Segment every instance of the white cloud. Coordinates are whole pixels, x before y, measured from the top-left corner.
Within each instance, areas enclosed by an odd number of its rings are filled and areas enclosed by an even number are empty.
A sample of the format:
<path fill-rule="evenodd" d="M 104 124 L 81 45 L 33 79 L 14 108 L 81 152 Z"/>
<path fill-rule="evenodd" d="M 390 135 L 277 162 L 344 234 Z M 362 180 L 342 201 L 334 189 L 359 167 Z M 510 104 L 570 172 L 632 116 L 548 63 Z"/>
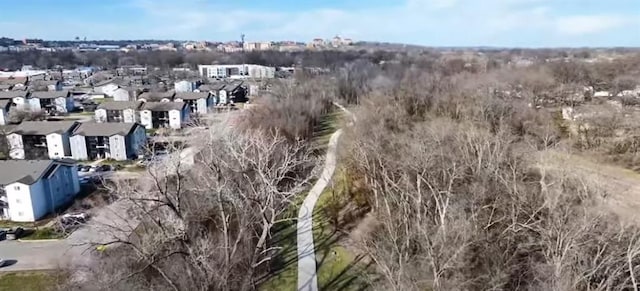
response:
<path fill-rule="evenodd" d="M 584 35 L 598 33 L 621 27 L 630 23 L 630 19 L 623 16 L 607 15 L 579 15 L 575 16 L 570 16 L 558 18 L 556 24 L 556 28 L 559 33 L 569 35 Z"/>

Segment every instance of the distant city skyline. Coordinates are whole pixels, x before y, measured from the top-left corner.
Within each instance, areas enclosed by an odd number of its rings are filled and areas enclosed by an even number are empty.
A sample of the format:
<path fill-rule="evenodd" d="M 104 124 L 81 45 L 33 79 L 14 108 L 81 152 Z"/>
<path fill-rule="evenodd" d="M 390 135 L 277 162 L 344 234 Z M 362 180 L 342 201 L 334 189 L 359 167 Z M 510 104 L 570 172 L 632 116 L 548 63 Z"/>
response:
<path fill-rule="evenodd" d="M 240 34 L 246 34 L 246 41 L 296 41 L 309 42 L 315 38 L 329 39 L 336 35 L 357 40 L 401 43 L 431 46 L 553 47 L 585 47 L 640 46 L 640 0 L 482 0 L 369 0 L 364 2 L 355 0 L 261 1 L 244 0 L 226 1 L 200 0 L 125 0 L 95 1 L 63 0 L 55 1 L 22 0 L 3 3 L 0 13 L 0 30 L 4 36 L 20 39 L 37 38 L 48 40 L 73 40 L 77 37 L 93 40 L 156 39 L 169 40 L 197 40 L 219 41 L 240 40 Z"/>

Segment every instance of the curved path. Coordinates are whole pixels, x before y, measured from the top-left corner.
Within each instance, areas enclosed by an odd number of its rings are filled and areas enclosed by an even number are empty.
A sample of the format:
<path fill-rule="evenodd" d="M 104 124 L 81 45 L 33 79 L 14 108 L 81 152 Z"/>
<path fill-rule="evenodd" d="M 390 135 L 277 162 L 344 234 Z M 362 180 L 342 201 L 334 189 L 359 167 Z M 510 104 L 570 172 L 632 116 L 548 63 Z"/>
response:
<path fill-rule="evenodd" d="M 320 177 L 305 199 L 299 211 L 297 223 L 297 241 L 298 263 L 298 291 L 318 291 L 315 249 L 313 235 L 313 223 L 312 219 L 314 207 L 321 194 L 331 180 L 335 170 L 337 162 L 337 157 L 336 157 L 338 141 L 342 133 L 342 128 L 333 133 L 329 142 L 323 171 Z M 333 103 L 338 107 L 350 115 L 352 114 L 338 103 Z"/>

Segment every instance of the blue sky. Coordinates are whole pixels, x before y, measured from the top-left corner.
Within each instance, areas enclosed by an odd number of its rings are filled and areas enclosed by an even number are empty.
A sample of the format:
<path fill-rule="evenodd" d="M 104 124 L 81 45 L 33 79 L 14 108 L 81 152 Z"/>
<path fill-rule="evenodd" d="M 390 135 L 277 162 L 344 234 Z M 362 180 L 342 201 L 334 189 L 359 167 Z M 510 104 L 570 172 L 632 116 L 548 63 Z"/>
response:
<path fill-rule="evenodd" d="M 19 0 L 0 0 L 0 35 L 18 38 L 72 39 L 76 36 L 92 39 L 124 39 L 235 40 L 244 32 L 247 41 L 270 40 L 287 40 L 308 41 L 316 37 L 328 38 L 338 35 L 360 40 L 396 42 L 434 46 L 503 46 L 507 47 L 610 46 L 640 46 L 640 0 L 376 0 L 144 0 Z"/>

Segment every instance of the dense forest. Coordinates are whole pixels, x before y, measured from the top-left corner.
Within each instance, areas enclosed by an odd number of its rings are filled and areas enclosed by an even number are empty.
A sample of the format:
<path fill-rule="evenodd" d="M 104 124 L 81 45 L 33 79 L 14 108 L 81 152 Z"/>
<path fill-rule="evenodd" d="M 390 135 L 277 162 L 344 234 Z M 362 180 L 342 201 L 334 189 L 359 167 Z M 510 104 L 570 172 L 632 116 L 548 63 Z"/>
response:
<path fill-rule="evenodd" d="M 0 69 L 15 70 L 24 65 L 31 65 L 44 69 L 49 69 L 60 66 L 67 68 L 74 68 L 78 66 L 95 66 L 110 69 L 125 65 L 145 65 L 163 68 L 183 66 L 195 67 L 199 64 L 220 64 L 247 63 L 272 66 L 299 66 L 336 68 L 348 63 L 356 61 L 367 61 L 377 65 L 382 62 L 393 61 L 404 62 L 405 65 L 418 65 L 439 60 L 446 56 L 450 58 L 468 59 L 469 54 L 480 56 L 490 62 L 489 66 L 496 66 L 523 59 L 539 62 L 562 58 L 587 59 L 600 54 L 620 54 L 634 51 L 629 49 L 588 50 L 584 49 L 561 50 L 545 49 L 512 49 L 508 50 L 487 48 L 471 50 L 465 49 L 453 49 L 429 48 L 406 50 L 385 50 L 383 45 L 370 45 L 354 50 L 340 51 L 330 50 L 293 52 L 261 51 L 230 53 L 215 52 L 157 51 L 123 52 L 82 52 L 64 51 L 52 52 L 36 51 L 14 52 L 0 52 Z"/>

